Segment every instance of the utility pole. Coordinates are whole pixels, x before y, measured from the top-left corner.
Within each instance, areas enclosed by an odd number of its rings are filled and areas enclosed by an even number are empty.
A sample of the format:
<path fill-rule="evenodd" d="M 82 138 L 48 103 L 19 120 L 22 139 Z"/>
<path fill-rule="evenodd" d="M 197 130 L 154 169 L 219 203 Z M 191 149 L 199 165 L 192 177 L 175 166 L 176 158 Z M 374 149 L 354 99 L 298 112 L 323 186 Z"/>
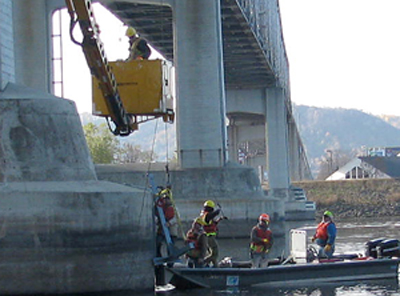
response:
<path fill-rule="evenodd" d="M 332 174 L 333 170 L 333 157 L 332 159 L 333 151 L 329 149 L 324 152 L 328 153 L 328 159 L 327 157 L 328 166 L 328 170 L 329 176 Z"/>

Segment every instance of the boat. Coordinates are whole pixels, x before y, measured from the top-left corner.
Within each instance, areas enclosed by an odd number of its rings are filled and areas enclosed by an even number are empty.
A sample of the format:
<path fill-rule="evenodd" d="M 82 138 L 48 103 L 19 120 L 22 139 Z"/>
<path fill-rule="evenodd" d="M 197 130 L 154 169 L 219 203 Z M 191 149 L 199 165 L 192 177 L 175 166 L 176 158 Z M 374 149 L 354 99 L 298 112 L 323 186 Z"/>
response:
<path fill-rule="evenodd" d="M 400 259 L 400 244 L 398 240 L 377 239 L 367 243 L 368 248 L 365 255 L 354 254 L 338 255 L 331 259 L 319 260 L 315 257 L 310 260 L 310 251 L 315 254 L 315 249 L 306 246 L 306 232 L 301 230 L 291 230 L 291 255 L 285 260 L 271 260 L 269 267 L 252 269 L 248 264 L 232 264 L 227 267 L 211 268 L 190 268 L 183 266 L 166 267 L 165 271 L 170 283 L 177 289 L 202 288 L 218 289 L 223 288 L 240 288 L 261 285 L 267 285 L 271 287 L 281 287 L 322 283 L 352 282 L 382 279 L 397 279 Z"/>
<path fill-rule="evenodd" d="M 397 278 L 399 259 L 389 258 L 382 259 L 360 260 L 337 261 L 333 262 L 279 265 L 256 269 L 244 268 L 165 268 L 171 277 L 169 283 L 173 285 L 177 289 L 200 288 L 224 288 L 237 287 L 239 288 L 260 285 L 276 286 L 299 285 L 312 283 L 354 281 L 382 279 L 392 279 Z"/>

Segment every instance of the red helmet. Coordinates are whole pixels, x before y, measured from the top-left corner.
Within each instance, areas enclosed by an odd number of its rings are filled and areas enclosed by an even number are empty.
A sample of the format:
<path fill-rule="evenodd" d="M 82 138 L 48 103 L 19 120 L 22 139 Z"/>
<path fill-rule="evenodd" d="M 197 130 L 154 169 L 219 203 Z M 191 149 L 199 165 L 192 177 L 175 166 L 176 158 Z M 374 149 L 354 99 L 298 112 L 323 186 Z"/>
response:
<path fill-rule="evenodd" d="M 261 221 L 265 221 L 265 222 L 269 223 L 270 219 L 269 215 L 264 213 L 260 215 L 259 218 L 260 223 Z"/>

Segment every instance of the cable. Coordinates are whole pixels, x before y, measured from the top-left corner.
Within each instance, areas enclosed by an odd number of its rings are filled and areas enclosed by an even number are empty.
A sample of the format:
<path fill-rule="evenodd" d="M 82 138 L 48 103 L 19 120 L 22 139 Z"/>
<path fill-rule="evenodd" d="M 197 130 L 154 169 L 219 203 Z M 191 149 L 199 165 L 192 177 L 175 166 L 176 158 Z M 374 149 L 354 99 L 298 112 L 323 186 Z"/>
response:
<path fill-rule="evenodd" d="M 170 182 L 169 177 L 169 171 L 168 167 L 169 163 L 169 154 L 168 149 L 169 151 L 168 138 L 168 131 L 167 124 L 165 121 L 164 125 L 165 129 L 165 133 L 166 149 L 166 164 L 167 178 L 168 176 L 166 184 L 169 185 Z"/>
<path fill-rule="evenodd" d="M 143 193 L 142 202 L 141 208 L 139 216 L 139 221 L 141 220 L 141 219 L 143 212 L 145 201 L 145 200 L 147 189 L 149 186 L 148 175 L 150 171 L 151 167 L 151 164 L 153 156 L 154 149 L 156 138 L 157 131 L 158 127 L 158 121 L 160 120 L 156 120 L 156 122 L 153 139 L 152 147 L 148 167 L 146 172 L 145 185 Z M 139 223 L 140 226 L 140 222 L 139 222 Z"/>

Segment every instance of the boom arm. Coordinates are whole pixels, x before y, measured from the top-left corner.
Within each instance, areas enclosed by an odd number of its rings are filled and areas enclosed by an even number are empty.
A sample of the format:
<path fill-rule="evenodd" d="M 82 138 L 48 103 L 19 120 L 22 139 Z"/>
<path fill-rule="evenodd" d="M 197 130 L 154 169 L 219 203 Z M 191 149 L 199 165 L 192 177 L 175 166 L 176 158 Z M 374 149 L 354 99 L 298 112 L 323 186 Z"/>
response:
<path fill-rule="evenodd" d="M 129 114 L 128 115 L 119 94 L 116 81 L 109 64 L 105 53 L 104 46 L 99 36 L 99 27 L 95 19 L 91 0 L 65 0 L 71 19 L 70 34 L 74 43 L 81 45 L 87 62 L 92 75 L 98 79 L 100 88 L 106 101 L 110 116 L 116 127 L 112 132 L 116 135 L 126 136 L 137 129 L 137 124 Z M 82 43 L 77 42 L 73 37 L 72 32 L 77 22 L 79 24 L 83 35 L 83 39 Z"/>

